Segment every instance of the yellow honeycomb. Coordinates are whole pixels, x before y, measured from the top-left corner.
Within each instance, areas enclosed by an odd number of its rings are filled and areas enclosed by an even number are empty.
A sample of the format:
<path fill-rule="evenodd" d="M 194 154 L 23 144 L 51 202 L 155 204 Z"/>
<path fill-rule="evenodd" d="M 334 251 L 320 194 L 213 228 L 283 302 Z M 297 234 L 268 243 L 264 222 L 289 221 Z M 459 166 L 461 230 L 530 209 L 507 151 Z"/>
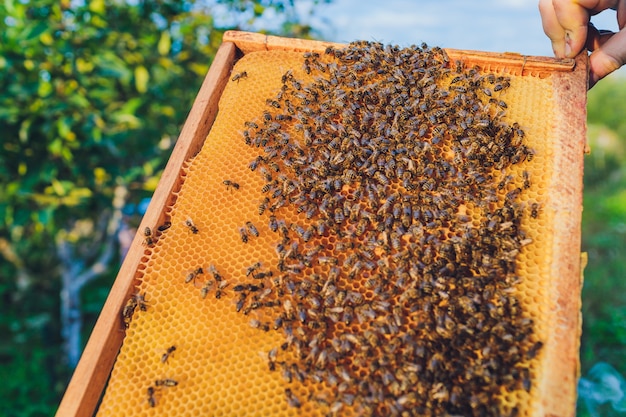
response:
<path fill-rule="evenodd" d="M 154 244 L 146 245 L 145 257 L 138 271 L 136 293 L 145 297 L 134 310 L 126 334 L 98 412 L 99 416 L 120 415 L 234 415 L 284 416 L 291 415 L 361 415 L 369 412 L 390 413 L 394 408 L 370 410 L 355 402 L 352 406 L 334 401 L 338 385 L 309 378 L 300 383 L 296 370 L 290 373 L 288 364 L 298 360 L 293 349 L 280 349 L 286 340 L 283 329 L 274 330 L 275 311 L 288 308 L 282 303 L 274 308 L 249 309 L 252 299 L 272 287 L 271 299 L 276 293 L 270 282 L 279 275 L 276 268 L 279 233 L 272 231 L 268 208 L 262 209 L 266 182 L 259 170 L 251 171 L 249 164 L 263 154 L 263 148 L 246 145 L 242 131 L 255 131 L 253 125 L 262 126 L 264 112 L 273 110 L 271 100 L 278 94 L 287 71 L 304 83 L 315 77 L 303 65 L 303 53 L 278 51 L 250 52 L 237 62 L 219 103 L 219 113 L 210 133 L 200 152 L 185 164 L 175 201 L 166 214 L 171 226 L 160 231 L 153 227 Z M 551 213 L 541 208 L 547 197 L 546 185 L 552 174 L 549 162 L 554 151 L 549 137 L 551 129 L 541 120 L 551 120 L 551 79 L 495 73 L 510 78 L 510 87 L 497 98 L 507 103 L 505 122 L 519 124 L 525 133 L 524 142 L 534 150 L 534 159 L 510 167 L 506 173 L 518 179 L 494 192 L 501 201 L 518 185 L 526 170 L 530 182 L 518 201 L 525 210 L 520 223 L 527 239 L 516 258 L 517 274 L 521 278 L 514 290 L 524 315 L 534 322 L 528 343 L 534 344 L 546 339 L 548 335 L 544 306 L 548 304 L 545 286 L 549 272 L 552 244 L 550 233 L 542 233 L 552 222 Z M 530 365 L 530 389 L 500 390 L 501 415 L 534 416 L 539 405 L 533 398 L 540 370 Z M 303 250 L 315 251 L 321 244 L 325 252 L 344 262 L 351 254 L 343 249 L 335 235 L 326 233 L 303 243 Z M 341 282 L 347 290 L 372 298 L 374 289 L 368 284 L 369 273 L 363 272 L 350 281 L 344 278 Z M 368 327 L 356 320 L 346 325 L 340 320 L 327 330 L 329 339 L 338 338 L 345 333 L 360 334 Z M 287 206 L 281 213 L 280 219 L 302 225 L 310 224 L 305 212 Z M 351 363 L 348 389 L 367 377 L 369 364 Z M 467 214 L 472 225 L 478 228 L 483 220 L 481 212 L 469 202 L 458 209 Z M 308 272 L 327 276 L 333 264 L 319 263 Z M 418 325 L 417 317 L 405 317 L 404 329 Z M 256 280 L 253 275 L 273 269 L 274 276 Z M 451 144 L 443 143 L 443 154 L 452 154 Z M 237 305 L 243 292 L 249 293 L 244 303 Z M 265 286 L 252 291 L 249 285 Z M 347 196 L 355 190 L 342 190 Z"/>

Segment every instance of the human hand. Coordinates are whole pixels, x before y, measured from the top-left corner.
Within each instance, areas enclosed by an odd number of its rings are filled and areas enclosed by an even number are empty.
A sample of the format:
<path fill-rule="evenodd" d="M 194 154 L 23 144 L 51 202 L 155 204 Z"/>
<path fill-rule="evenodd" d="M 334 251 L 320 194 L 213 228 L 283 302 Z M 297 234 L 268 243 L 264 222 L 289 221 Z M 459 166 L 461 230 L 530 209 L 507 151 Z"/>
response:
<path fill-rule="evenodd" d="M 539 7 L 544 31 L 551 40 L 555 56 L 561 58 L 567 57 L 572 58 L 582 51 L 585 46 L 593 52 L 590 56 L 590 76 L 589 83 L 591 87 L 597 82 L 626 63 L 626 4 L 626 0 L 539 0 Z M 590 17 L 607 9 L 616 10 L 619 32 L 614 33 L 610 31 L 598 30 L 590 23 Z"/>

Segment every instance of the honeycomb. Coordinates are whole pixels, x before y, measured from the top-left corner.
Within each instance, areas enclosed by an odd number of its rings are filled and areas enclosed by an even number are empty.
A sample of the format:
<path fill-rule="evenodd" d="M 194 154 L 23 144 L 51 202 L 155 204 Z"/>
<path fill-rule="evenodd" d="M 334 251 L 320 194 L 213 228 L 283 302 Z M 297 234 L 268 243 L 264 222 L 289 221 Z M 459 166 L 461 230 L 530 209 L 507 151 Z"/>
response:
<path fill-rule="evenodd" d="M 551 103 L 550 79 L 489 72 L 448 61 L 442 50 L 427 47 L 402 49 L 363 42 L 323 54 L 276 51 L 251 52 L 239 60 L 221 97 L 218 116 L 200 152 L 184 164 L 180 187 L 166 213 L 168 223 L 146 230 L 145 257 L 137 273 L 136 292 L 123 313 L 126 334 L 97 415 L 189 415 L 535 415 L 540 406 L 534 397 L 542 369 L 536 366 L 549 331 L 546 321 L 547 288 L 553 239 L 546 231 L 553 220 L 545 205 L 553 147 L 549 139 Z M 433 119 L 423 118 L 409 130 L 412 115 L 389 110 L 390 103 L 354 99 L 357 92 L 369 91 L 427 106 Z M 500 163 L 472 157 L 472 141 L 481 133 L 489 138 L 505 135 L 510 152 Z M 362 141 L 341 146 L 332 139 L 360 137 L 356 128 L 367 112 L 375 120 L 387 120 L 372 129 L 382 137 L 403 137 L 397 143 L 382 140 L 370 148 Z M 382 150 L 374 168 L 356 164 L 362 156 L 341 156 L 361 149 Z M 420 68 L 414 89 L 394 88 L 389 76 L 406 82 L 405 68 Z M 426 159 L 412 162 L 404 147 L 410 141 L 428 144 Z M 471 139 L 452 134 L 450 117 L 458 124 L 478 124 Z M 482 252 L 479 264 L 450 260 L 474 249 Z M 408 168 L 418 163 L 423 175 L 395 175 L 400 161 Z M 378 84 L 363 87 L 356 82 L 366 73 Z M 383 56 L 361 69 L 364 57 Z M 434 184 L 423 179 L 427 176 L 440 175 Z M 333 132 L 313 131 L 315 124 Z M 462 101 L 472 93 L 475 100 Z"/>

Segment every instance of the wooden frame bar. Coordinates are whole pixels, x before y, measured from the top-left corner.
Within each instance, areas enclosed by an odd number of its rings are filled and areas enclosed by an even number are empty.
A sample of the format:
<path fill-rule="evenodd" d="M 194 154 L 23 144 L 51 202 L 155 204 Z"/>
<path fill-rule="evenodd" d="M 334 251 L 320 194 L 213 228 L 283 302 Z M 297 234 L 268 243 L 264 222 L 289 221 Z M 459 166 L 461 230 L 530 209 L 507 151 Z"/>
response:
<path fill-rule="evenodd" d="M 499 53 L 450 49 L 446 48 L 445 50 L 452 61 L 459 59 L 470 65 L 477 65 L 487 71 L 496 71 L 505 68 L 514 75 L 525 75 L 546 76 L 554 72 L 571 72 L 575 66 L 575 59 L 561 59 L 539 56 L 529 56 L 511 52 Z M 302 52 L 307 51 L 323 52 L 330 46 L 341 46 L 341 44 L 327 42 L 285 38 L 255 33 L 235 31 L 226 31 L 222 40 L 235 43 L 240 50 L 245 54 L 258 51 L 285 50 Z"/>

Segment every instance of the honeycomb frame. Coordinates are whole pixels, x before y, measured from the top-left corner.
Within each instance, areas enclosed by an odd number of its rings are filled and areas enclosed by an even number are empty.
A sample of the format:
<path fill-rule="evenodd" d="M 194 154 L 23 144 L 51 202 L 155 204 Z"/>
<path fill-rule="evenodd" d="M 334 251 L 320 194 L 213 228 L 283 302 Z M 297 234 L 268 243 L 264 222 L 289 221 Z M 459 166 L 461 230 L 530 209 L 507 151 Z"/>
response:
<path fill-rule="evenodd" d="M 557 112 L 554 116 L 552 129 L 557 145 L 563 151 L 553 156 L 552 162 L 554 170 L 550 182 L 551 192 L 543 210 L 554 211 L 553 249 L 560 254 L 552 265 L 552 276 L 558 278 L 548 284 L 552 304 L 548 308 L 549 321 L 554 324 L 554 335 L 544 347 L 543 362 L 551 364 L 540 383 L 539 415 L 573 415 L 579 332 L 580 288 L 579 276 L 580 216 L 582 193 L 582 158 L 584 147 L 584 104 L 586 88 L 586 57 L 579 57 L 576 62 L 520 56 L 513 54 L 494 54 L 466 51 L 448 51 L 450 56 L 460 58 L 490 70 L 505 70 L 514 75 L 549 77 L 553 80 Z M 139 230 L 163 223 L 166 215 L 165 208 L 172 206 L 187 162 L 199 151 L 209 131 L 217 110 L 217 104 L 237 57 L 256 51 L 273 49 L 297 51 L 324 50 L 329 43 L 294 40 L 231 31 L 227 34 L 194 105 L 151 204 Z M 123 333 L 120 329 L 120 312 L 133 292 L 137 271 L 147 259 L 145 255 L 144 236 L 138 233 L 109 297 L 57 415 L 90 415 L 95 407 L 122 341 Z"/>

